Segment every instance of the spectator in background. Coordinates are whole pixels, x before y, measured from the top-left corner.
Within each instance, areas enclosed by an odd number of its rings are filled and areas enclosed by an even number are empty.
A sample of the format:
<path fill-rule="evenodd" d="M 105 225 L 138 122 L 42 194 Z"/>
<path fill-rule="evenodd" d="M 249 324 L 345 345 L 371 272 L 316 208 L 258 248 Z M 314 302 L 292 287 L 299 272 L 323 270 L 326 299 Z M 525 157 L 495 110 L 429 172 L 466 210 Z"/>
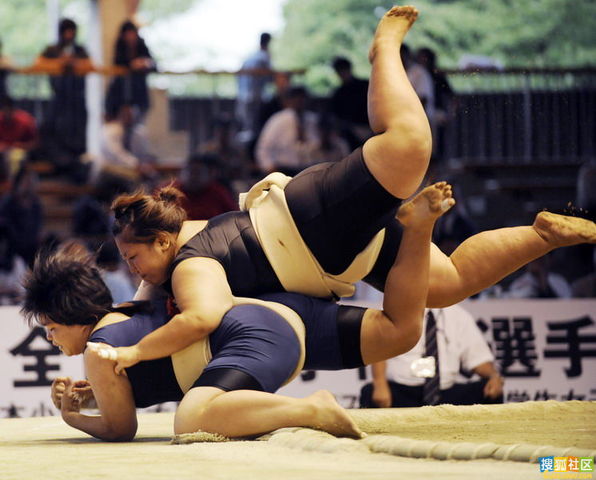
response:
<path fill-rule="evenodd" d="M 104 172 L 99 175 L 93 186 L 93 190 L 90 194 L 79 197 L 74 206 L 72 221 L 72 231 L 73 235 L 83 240 L 91 250 L 96 250 L 97 246 L 111 238 L 111 221 L 110 206 L 115 197 L 124 193 L 131 193 L 135 186 L 127 180 L 123 180 L 117 176 L 108 174 Z"/>
<path fill-rule="evenodd" d="M 128 73 L 114 77 L 108 91 L 106 98 L 106 111 L 118 111 L 121 105 L 132 105 L 138 108 L 139 120 L 143 119 L 150 106 L 149 90 L 147 83 L 147 75 L 151 72 L 156 70 L 156 65 L 145 42 L 138 32 L 137 26 L 129 20 L 122 24 L 116 41 L 114 55 L 114 64 L 119 67 L 124 67 Z"/>
<path fill-rule="evenodd" d="M 8 181 L 11 176 L 17 171 L 21 161 L 25 159 L 28 153 L 37 145 L 38 135 L 35 119 L 28 113 L 23 110 L 15 108 L 13 100 L 8 96 L 0 97 L 0 182 Z"/>
<path fill-rule="evenodd" d="M 455 95 L 449 83 L 445 74 L 439 71 L 435 52 L 429 48 L 421 48 L 417 50 L 416 58 L 417 62 L 428 71 L 432 79 L 434 94 L 434 107 L 433 118 L 431 118 L 431 127 L 433 130 L 433 152 L 436 158 L 440 161 L 444 160 L 445 151 L 444 144 L 445 146 L 446 125 L 454 115 L 456 106 Z"/>
<path fill-rule="evenodd" d="M 317 126 L 318 119 L 316 114 L 306 109 L 308 94 L 304 87 L 295 86 L 289 89 L 284 99 L 284 109 L 271 117 L 265 125 L 258 140 L 256 148 L 257 163 L 262 172 L 267 173 L 278 171 L 292 176 L 314 163 L 311 155 L 312 151 L 320 142 Z"/>
<path fill-rule="evenodd" d="M 274 114 L 280 111 L 284 108 L 284 99 L 291 85 L 291 77 L 289 73 L 283 72 L 275 72 L 274 79 L 275 90 L 270 98 L 262 102 L 259 108 L 257 119 L 257 124 L 255 129 L 253 138 L 248 142 L 247 151 L 251 163 L 255 158 L 255 154 L 256 144 L 265 124 Z"/>
<path fill-rule="evenodd" d="M 180 174 L 179 179 L 173 184 L 184 193 L 186 197 L 183 206 L 187 212 L 189 220 L 207 220 L 219 214 L 238 209 L 238 205 L 231 193 L 218 179 L 220 175 L 220 160 L 215 154 L 195 154 L 190 156 Z"/>
<path fill-rule="evenodd" d="M 76 43 L 77 25 L 73 20 L 65 18 L 59 22 L 59 39 L 57 44 L 49 46 L 43 51 L 36 61 L 34 68 L 57 73 L 49 78 L 53 93 L 47 113 L 41 126 L 42 147 L 45 154 L 54 165 L 56 173 L 65 175 L 75 182 L 85 182 L 88 172 L 80 158 L 86 151 L 86 137 L 87 115 L 85 96 L 85 74 L 93 70 L 94 68 L 84 47 Z"/>
<path fill-rule="evenodd" d="M 103 243 L 98 251 L 96 259 L 97 265 L 101 270 L 101 276 L 110 291 L 114 304 L 118 304 L 130 301 L 134 298 L 136 289 L 131 280 L 127 268 L 123 267 L 122 261 L 114 240 L 110 239 Z"/>
<path fill-rule="evenodd" d="M 439 248 L 443 252 L 447 255 L 451 255 L 458 246 L 468 238 L 476 234 L 478 230 L 474 222 L 471 218 L 466 207 L 466 201 L 458 201 L 454 207 L 437 221 L 433 234 L 433 241 Z M 456 198 L 465 198 L 459 187 L 453 183 L 454 187 L 453 190 Z"/>
<path fill-rule="evenodd" d="M 338 56 L 333 59 L 332 65 L 342 84 L 332 93 L 330 104 L 330 109 L 334 116 L 338 119 L 340 132 L 343 138 L 348 142 L 350 150 L 353 150 L 362 144 L 366 139 L 372 135 L 368 122 L 367 100 L 368 90 L 368 81 L 354 76 L 352 72 L 352 64 L 347 58 Z"/>
<path fill-rule="evenodd" d="M 256 135 L 258 136 L 264 126 L 271 116 L 280 111 L 284 108 L 284 98 L 286 94 L 291 86 L 291 79 L 290 74 L 283 72 L 276 72 L 274 79 L 275 90 L 272 96 L 266 101 L 262 103 L 259 109 L 257 129 Z"/>
<path fill-rule="evenodd" d="M 372 365 L 373 381 L 362 388 L 360 402 L 360 408 L 414 407 L 447 403 L 458 405 L 481 403 L 502 403 L 504 382 L 494 365 L 494 358 L 471 314 L 458 305 L 445 308 L 426 310 L 423 325 L 423 333 L 417 344 L 408 352 L 392 359 Z M 456 383 L 461 370 L 475 373 L 482 377 L 481 381 L 461 384 Z M 432 392 L 433 380 L 435 388 Z"/>
<path fill-rule="evenodd" d="M 213 135 L 211 139 L 199 145 L 198 149 L 198 153 L 203 154 L 211 154 L 218 158 L 221 171 L 221 177 L 229 180 L 245 177 L 246 158 L 242 149 L 235 139 L 235 121 L 227 115 L 219 115 L 213 124 Z"/>
<path fill-rule="evenodd" d="M 408 45 L 402 43 L 400 53 L 409 81 L 417 94 L 423 106 L 429 120 L 433 118 L 435 106 L 435 95 L 433 81 L 431 75 L 428 70 L 414 60 L 411 50 Z"/>
<path fill-rule="evenodd" d="M 571 298 L 571 287 L 564 277 L 556 273 L 550 271 L 549 254 L 537 259 L 526 265 L 524 273 L 512 282 L 505 296 L 508 298 Z"/>
<path fill-rule="evenodd" d="M 342 138 L 337 127 L 335 118 L 330 115 L 326 114 L 319 117 L 317 124 L 319 142 L 315 144 L 310 154 L 313 163 L 332 162 L 337 162 L 350 154 L 350 148 L 346 140 Z"/>
<path fill-rule="evenodd" d="M 95 177 L 103 174 L 121 178 L 122 183 L 127 182 L 133 185 L 143 181 L 153 182 L 157 176 L 154 166 L 156 159 L 152 152 L 145 126 L 139 122 L 136 107 L 130 104 L 121 104 L 116 110 L 107 112 L 105 122 L 100 133 L 100 154 L 95 166 Z M 127 186 L 126 191 L 131 189 Z"/>
<path fill-rule="evenodd" d="M 15 176 L 9 191 L 0 199 L 0 220 L 4 221 L 9 228 L 12 236 L 15 240 L 14 247 L 15 252 L 23 258 L 31 267 L 39 245 L 43 218 L 43 213 L 40 198 L 36 192 L 37 182 L 37 175 L 25 162 Z"/>
<path fill-rule="evenodd" d="M 255 70 L 255 74 L 243 73 L 238 76 L 238 91 L 237 98 L 236 115 L 241 123 L 241 128 L 245 132 L 247 137 L 251 138 L 256 135 L 257 123 L 259 111 L 263 98 L 263 94 L 267 83 L 271 81 L 271 59 L 269 51 L 269 46 L 271 39 L 271 35 L 265 32 L 260 35 L 260 46 L 259 50 L 250 55 L 242 64 L 241 70 Z"/>
<path fill-rule="evenodd" d="M 14 234 L 5 220 L 0 219 L 0 305 L 15 305 L 19 303 L 23 293 L 24 289 L 21 283 L 27 270 L 24 260 L 15 252 L 15 239 Z"/>

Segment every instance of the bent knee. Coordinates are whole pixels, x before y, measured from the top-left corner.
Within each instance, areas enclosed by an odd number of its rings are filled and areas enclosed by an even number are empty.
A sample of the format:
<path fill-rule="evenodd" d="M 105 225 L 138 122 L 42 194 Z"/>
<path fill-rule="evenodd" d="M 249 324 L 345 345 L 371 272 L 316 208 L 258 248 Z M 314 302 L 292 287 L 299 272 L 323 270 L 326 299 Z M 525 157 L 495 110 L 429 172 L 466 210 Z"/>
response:
<path fill-rule="evenodd" d="M 176 435 L 188 433 L 193 433 L 201 429 L 202 424 L 203 426 L 202 416 L 203 416 L 201 412 L 194 412 L 191 414 L 184 412 L 177 411 L 175 416 L 174 423 L 174 432 Z"/>
<path fill-rule="evenodd" d="M 401 352 L 396 355 L 399 355 L 405 353 L 413 349 L 419 341 L 421 337 L 422 333 L 422 323 L 420 322 L 415 325 L 410 326 L 401 330 L 400 335 L 400 346 Z"/>

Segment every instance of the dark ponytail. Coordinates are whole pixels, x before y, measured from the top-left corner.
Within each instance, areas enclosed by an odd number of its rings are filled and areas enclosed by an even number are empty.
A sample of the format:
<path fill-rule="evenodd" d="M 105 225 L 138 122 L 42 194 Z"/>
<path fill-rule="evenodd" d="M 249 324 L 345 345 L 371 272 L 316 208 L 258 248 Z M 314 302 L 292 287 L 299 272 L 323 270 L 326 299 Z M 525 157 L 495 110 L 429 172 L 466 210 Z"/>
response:
<path fill-rule="evenodd" d="M 114 213 L 115 219 L 112 229 L 113 236 L 123 236 L 124 241 L 132 243 L 152 243 L 159 232 L 178 233 L 187 217 L 186 212 L 181 204 L 184 197 L 184 193 L 170 185 L 158 190 L 155 194 L 149 195 L 140 190 L 133 193 L 118 196 L 112 204 L 111 209 Z"/>

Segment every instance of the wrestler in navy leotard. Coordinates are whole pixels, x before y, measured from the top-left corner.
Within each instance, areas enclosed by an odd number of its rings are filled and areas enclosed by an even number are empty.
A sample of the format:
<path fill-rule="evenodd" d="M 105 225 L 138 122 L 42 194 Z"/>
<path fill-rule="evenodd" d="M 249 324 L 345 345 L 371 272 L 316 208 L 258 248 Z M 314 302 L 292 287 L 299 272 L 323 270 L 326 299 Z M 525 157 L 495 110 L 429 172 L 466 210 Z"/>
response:
<path fill-rule="evenodd" d="M 209 343 L 212 354 L 211 360 L 193 386 L 212 386 L 227 390 L 250 389 L 274 393 L 287 380 L 295 369 L 300 357 L 300 344 L 292 327 L 271 309 L 260 305 L 245 304 L 234 307 L 224 315 L 221 324 L 209 335 Z M 359 307 L 341 306 L 328 301 L 291 293 L 277 293 L 261 296 L 262 300 L 281 303 L 293 309 L 304 321 L 306 333 L 306 352 L 305 369 L 335 370 L 362 366 L 360 350 L 360 329 L 364 309 Z M 136 407 L 143 407 L 167 401 L 180 401 L 184 394 L 176 381 L 171 356 L 156 360 L 144 361 L 125 370 L 131 384 Z M 133 345 L 146 335 L 168 321 L 163 303 L 158 303 L 152 313 L 137 313 L 127 320 L 102 327 L 92 334 L 89 341 L 105 343 L 115 347 Z"/>

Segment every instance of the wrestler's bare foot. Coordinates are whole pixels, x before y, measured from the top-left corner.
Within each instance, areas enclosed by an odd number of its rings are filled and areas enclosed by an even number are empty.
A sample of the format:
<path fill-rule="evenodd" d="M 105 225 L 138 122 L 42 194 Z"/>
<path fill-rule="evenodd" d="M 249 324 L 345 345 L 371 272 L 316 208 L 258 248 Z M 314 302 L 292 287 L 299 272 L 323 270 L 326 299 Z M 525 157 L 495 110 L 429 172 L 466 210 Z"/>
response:
<path fill-rule="evenodd" d="M 321 390 L 305 398 L 310 401 L 315 408 L 314 418 L 312 427 L 332 434 L 336 436 L 362 438 L 364 434 L 348 414 L 347 411 L 338 404 L 334 396 L 329 391 Z"/>
<path fill-rule="evenodd" d="M 404 227 L 417 227 L 428 226 L 432 227 L 438 218 L 451 208 L 455 203 L 455 199 L 452 198 L 452 186 L 445 182 L 439 182 L 425 188 L 411 199 L 401 205 L 397 213 L 397 218 Z"/>
<path fill-rule="evenodd" d="M 544 211 L 538 214 L 534 222 L 533 227 L 541 237 L 555 248 L 583 243 L 596 243 L 596 223 L 589 220 L 576 217 L 566 216 Z"/>
<path fill-rule="evenodd" d="M 417 18 L 418 14 L 418 10 L 414 7 L 410 6 L 395 6 L 388 11 L 381 19 L 378 24 L 373 41 L 372 45 L 369 52 L 369 60 L 372 64 L 378 48 L 381 43 L 388 42 L 393 47 L 399 49 L 404 37 Z"/>

